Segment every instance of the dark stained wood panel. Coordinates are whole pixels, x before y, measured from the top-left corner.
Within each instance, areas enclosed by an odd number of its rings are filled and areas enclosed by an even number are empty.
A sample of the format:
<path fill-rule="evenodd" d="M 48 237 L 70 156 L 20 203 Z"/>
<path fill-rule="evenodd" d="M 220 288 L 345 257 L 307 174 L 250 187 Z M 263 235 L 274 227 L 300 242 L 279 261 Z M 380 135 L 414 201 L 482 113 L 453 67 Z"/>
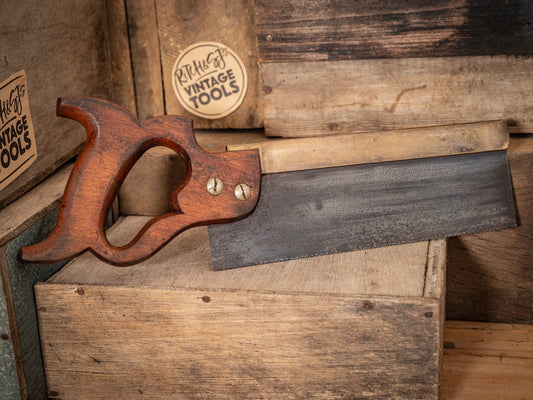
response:
<path fill-rule="evenodd" d="M 484 153 L 332 168 L 265 175 L 262 180 L 261 197 L 255 210 L 250 216 L 234 223 L 209 226 L 211 253 L 214 269 L 222 269 L 393 245 L 512 227 L 516 225 L 506 151 Z"/>
<path fill-rule="evenodd" d="M 529 0 L 444 0 L 430 1 L 380 0 L 364 1 L 342 0 L 313 1 L 297 0 L 256 0 L 256 18 L 259 53 L 261 62 L 363 59 L 377 58 L 425 57 L 479 55 L 524 55 L 533 53 L 533 3 Z"/>

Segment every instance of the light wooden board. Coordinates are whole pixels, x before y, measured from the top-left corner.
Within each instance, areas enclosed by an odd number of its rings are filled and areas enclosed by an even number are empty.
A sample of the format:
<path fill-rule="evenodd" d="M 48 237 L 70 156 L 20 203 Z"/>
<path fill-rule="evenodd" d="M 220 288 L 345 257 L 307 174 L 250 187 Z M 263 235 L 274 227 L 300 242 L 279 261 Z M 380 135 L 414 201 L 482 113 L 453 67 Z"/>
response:
<path fill-rule="evenodd" d="M 485 1 L 445 0 L 429 2 L 422 0 L 407 1 L 397 0 L 388 1 L 378 0 L 359 2 L 347 0 L 314 1 L 304 0 L 256 0 L 257 35 L 261 63 L 270 62 L 383 58 L 429 57 L 466 55 L 529 54 L 533 53 L 531 21 L 533 17 L 533 9 L 529 0 L 495 1 Z"/>
<path fill-rule="evenodd" d="M 159 41 L 157 29 L 157 19 L 154 0 L 143 1 L 133 0 L 126 0 L 125 5 L 127 16 L 129 42 L 134 80 L 134 86 L 137 108 L 137 115 L 140 121 L 163 115 L 165 111 L 164 104 Z"/>
<path fill-rule="evenodd" d="M 358 296 L 333 297 L 304 294 L 284 294 L 232 291 L 145 289 L 130 287 L 38 284 L 36 290 L 48 388 L 52 398 L 77 398 L 110 399 L 118 395 L 132 398 L 257 399 L 340 399 L 352 396 L 362 396 L 369 399 L 393 398 L 402 399 L 436 399 L 438 388 L 438 316 L 436 302 L 413 299 L 409 301 Z"/>
<path fill-rule="evenodd" d="M 156 0 L 157 21 L 161 48 L 161 63 L 163 76 L 166 111 L 169 114 L 183 115 L 193 119 L 195 128 L 219 129 L 228 128 L 248 129 L 262 127 L 263 121 L 261 102 L 262 90 L 261 80 L 257 64 L 257 51 L 254 15 L 253 0 L 200 0 L 174 1 Z M 248 74 L 248 89 L 246 97 L 242 105 L 234 112 L 226 117 L 215 120 L 207 120 L 196 117 L 186 111 L 180 104 L 173 90 L 171 78 L 172 68 L 177 58 L 184 49 L 193 44 L 206 41 L 220 42 L 234 51 L 244 63 Z"/>
<path fill-rule="evenodd" d="M 273 136 L 295 137 L 383 130 L 499 119 L 507 120 L 511 132 L 533 132 L 533 91 L 529 84 L 533 79 L 533 58 L 500 56 L 488 57 L 463 57 L 451 57 L 307 62 L 275 63 L 262 64 L 262 72 L 264 87 L 264 121 L 266 134 Z"/>
<path fill-rule="evenodd" d="M 533 325 L 505 324 L 496 324 L 469 322 L 447 321 L 446 326 L 442 374 L 441 399 L 446 400 L 481 399 L 488 400 L 513 400 L 520 399 L 529 400 L 533 398 Z"/>
<path fill-rule="evenodd" d="M 449 239 L 448 266 L 448 275 L 447 316 L 453 319 L 518 323 L 533 323 L 533 278 L 531 271 L 533 264 L 533 136 L 512 137 L 509 149 L 509 159 L 518 223 L 516 228 Z"/>
<path fill-rule="evenodd" d="M 31 113 L 37 141 L 38 157 L 34 164 L 15 181 L 0 193 L 0 208 L 36 184 L 78 152 L 86 136 L 83 128 L 78 123 L 55 116 L 56 101 L 58 96 L 80 96 L 110 98 L 111 79 L 106 34 L 106 9 L 104 0 L 82 1 L 74 7 L 65 5 L 63 1 L 34 2 L 9 0 L 3 2 L 0 17 L 2 52 L 2 60 L 0 64 L 0 80 L 5 79 L 15 72 L 22 70 L 26 70 Z"/>
<path fill-rule="evenodd" d="M 427 273 L 428 243 L 423 242 L 406 245 L 297 260 L 226 271 L 212 271 L 206 227 L 199 227 L 184 232 L 149 260 L 131 267 L 119 268 L 105 264 L 89 253 L 80 256 L 50 279 L 48 283 L 61 284 L 83 283 L 89 285 L 99 285 L 103 284 L 166 288 L 185 288 L 228 289 L 307 293 L 339 294 L 360 293 L 379 295 L 419 297 L 424 296 L 424 291 L 435 286 L 428 280 L 435 273 Z M 127 217 L 109 231 L 108 237 L 113 244 L 122 245 L 128 242 L 150 218 L 146 217 Z M 439 245 L 430 251 L 438 265 L 442 264 L 446 254 L 444 241 L 438 241 Z M 434 288 L 431 297 L 441 297 L 442 288 Z"/>
<path fill-rule="evenodd" d="M 257 148 L 260 154 L 261 168 L 263 174 L 362 164 L 404 160 L 493 151 L 506 149 L 509 141 L 507 127 L 504 121 L 467 124 L 446 125 L 426 128 L 328 136 L 324 137 L 271 140 L 248 144 L 227 145 L 229 151 Z"/>

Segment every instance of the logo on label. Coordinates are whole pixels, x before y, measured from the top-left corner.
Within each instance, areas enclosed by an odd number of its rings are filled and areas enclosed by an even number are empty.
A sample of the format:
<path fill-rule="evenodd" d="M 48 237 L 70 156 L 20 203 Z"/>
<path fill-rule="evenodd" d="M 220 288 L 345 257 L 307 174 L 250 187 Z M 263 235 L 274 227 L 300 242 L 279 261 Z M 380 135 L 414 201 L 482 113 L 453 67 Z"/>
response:
<path fill-rule="evenodd" d="M 175 63 L 172 72 L 172 81 L 174 90 L 182 106 L 188 111 L 200 117 L 208 119 L 215 119 L 224 117 L 235 111 L 243 102 L 247 88 L 247 77 L 244 65 L 238 56 L 230 49 L 222 44 L 214 42 L 201 42 L 193 45 L 184 50 Z"/>
<path fill-rule="evenodd" d="M 37 153 L 35 137 L 30 113 L 25 71 L 22 71 L 11 76 L 7 80 L 0 84 L 0 190 L 13 181 L 33 163 L 37 157 Z"/>

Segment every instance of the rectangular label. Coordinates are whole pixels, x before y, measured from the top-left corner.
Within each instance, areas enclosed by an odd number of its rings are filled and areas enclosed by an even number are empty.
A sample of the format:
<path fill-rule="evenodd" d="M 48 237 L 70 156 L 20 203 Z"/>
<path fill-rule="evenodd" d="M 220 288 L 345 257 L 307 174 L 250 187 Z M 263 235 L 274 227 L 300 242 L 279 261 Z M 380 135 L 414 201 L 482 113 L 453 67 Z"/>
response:
<path fill-rule="evenodd" d="M 28 169 L 37 158 L 37 152 L 35 136 L 30 112 L 28 94 L 25 71 L 19 71 L 0 84 L 0 190 L 4 189 L 27 169 Z"/>

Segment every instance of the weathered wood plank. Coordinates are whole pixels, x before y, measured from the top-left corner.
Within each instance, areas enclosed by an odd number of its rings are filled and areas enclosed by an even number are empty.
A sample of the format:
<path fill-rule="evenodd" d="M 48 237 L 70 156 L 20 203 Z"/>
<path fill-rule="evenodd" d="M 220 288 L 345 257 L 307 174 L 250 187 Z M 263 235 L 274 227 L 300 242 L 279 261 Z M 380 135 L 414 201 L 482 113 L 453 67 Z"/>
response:
<path fill-rule="evenodd" d="M 136 114 L 135 88 L 133 78 L 132 64 L 130 50 L 130 40 L 128 34 L 128 22 L 126 18 L 125 0 L 105 0 L 106 8 L 109 53 L 112 85 L 111 86 L 112 95 L 111 100 L 120 105 L 132 113 Z"/>
<path fill-rule="evenodd" d="M 38 266 L 29 266 L 21 263 L 19 257 L 20 247 L 44 239 L 51 230 L 56 220 L 60 200 L 71 168 L 67 166 L 62 168 L 36 187 L 0 211 L 0 394 L 7 399 L 41 399 L 46 394 L 37 327 L 36 313 L 33 296 L 33 284 L 39 280 L 45 280 L 59 269 L 60 265 Z"/>
<path fill-rule="evenodd" d="M 233 223 L 209 226 L 211 253 L 214 269 L 223 269 L 390 245 L 442 238 L 476 232 L 508 228 L 516 225 L 506 151 L 501 151 L 342 167 L 264 175 L 261 184 L 261 195 L 258 205 L 250 216 Z"/>
<path fill-rule="evenodd" d="M 126 0 L 125 4 L 126 8 L 129 34 L 129 42 L 134 78 L 135 92 L 137 108 L 137 115 L 140 121 L 144 121 L 149 118 L 163 115 L 165 111 L 161 69 L 161 63 L 158 32 L 157 27 L 157 19 L 154 0 L 143 1 L 135 0 Z"/>
<path fill-rule="evenodd" d="M 504 400 L 531 399 L 531 383 L 533 379 L 533 326 L 527 325 L 488 324 L 484 323 L 447 321 L 445 332 L 445 341 L 442 374 L 441 400 L 483 399 L 490 400 Z"/>
<path fill-rule="evenodd" d="M 45 2 L 22 2 L 14 0 L 3 1 L 0 16 L 0 41 L 2 45 L 0 68 L 0 81 L 21 70 L 26 70 L 31 113 L 37 141 L 38 158 L 32 166 L 0 193 L 0 207 L 4 206 L 40 181 L 78 152 L 86 136 L 83 129 L 77 124 L 55 116 L 57 96 L 78 95 L 93 97 L 109 98 L 111 84 L 108 51 L 106 40 L 106 8 L 103 0 L 82 1 L 74 7 L 65 6 L 64 2 L 57 0 Z"/>
<path fill-rule="evenodd" d="M 258 149 L 260 154 L 262 173 L 266 174 L 311 169 L 404 160 L 502 150 L 508 148 L 509 136 L 505 121 L 479 123 L 438 126 L 426 128 L 341 135 L 334 135 L 323 137 L 271 140 L 248 144 L 228 145 L 228 150 Z"/>
<path fill-rule="evenodd" d="M 172 1 L 156 0 L 157 18 L 161 48 L 161 57 L 165 94 L 166 113 L 171 114 L 183 115 L 193 119 L 195 128 L 217 129 L 234 128 L 240 129 L 259 128 L 263 125 L 262 109 L 261 105 L 262 101 L 261 79 L 257 63 L 257 49 L 254 16 L 253 0 L 202 0 Z M 187 112 L 180 104 L 174 92 L 172 85 L 172 68 L 177 58 L 184 49 L 193 44 L 205 41 L 219 42 L 227 46 L 235 52 L 243 62 L 248 74 L 248 89 L 246 97 L 242 105 L 234 112 L 226 117 L 215 120 L 208 120 L 197 117 Z"/>
<path fill-rule="evenodd" d="M 257 37 L 261 63 L 272 62 L 388 58 L 488 55 L 521 55 L 533 53 L 533 6 L 529 0 L 457 1 L 453 0 L 425 1 L 379 0 L 360 2 L 348 0 L 311 1 L 303 0 L 256 0 Z"/>
<path fill-rule="evenodd" d="M 516 323 L 533 323 L 533 277 L 531 273 L 533 262 L 533 137 L 529 135 L 522 137 L 512 137 L 509 149 L 509 159 L 518 223 L 517 228 L 465 236 L 449 239 L 448 270 L 448 290 L 446 308 L 447 317 L 451 319 Z"/>
<path fill-rule="evenodd" d="M 533 57 L 518 57 L 496 56 L 492 57 L 462 57 L 418 58 L 387 60 L 354 60 L 326 62 L 269 63 L 262 66 L 264 86 L 264 114 L 266 135 L 290 137 L 310 136 L 406 128 L 501 119 L 508 120 L 510 132 L 533 132 L 533 89 L 529 83 L 533 81 Z"/>
<path fill-rule="evenodd" d="M 334 294 L 359 293 L 374 295 L 420 297 L 424 296 L 424 288 L 432 287 L 430 298 L 439 298 L 443 291 L 424 281 L 434 274 L 425 272 L 432 269 L 427 262 L 428 253 L 442 272 L 445 252 L 442 243 L 428 250 L 427 242 L 398 246 L 288 261 L 235 270 L 213 271 L 211 264 L 207 231 L 204 226 L 186 231 L 150 259 L 140 264 L 126 268 L 117 268 L 104 263 L 88 253 L 76 258 L 47 282 L 57 284 L 72 284 L 80 282 L 89 285 L 107 284 L 121 286 L 194 289 L 195 288 L 277 292 Z M 122 245 L 129 242 L 150 217 L 127 217 L 110 229 L 108 236 L 113 245 Z"/>
<path fill-rule="evenodd" d="M 436 399 L 438 390 L 438 308 L 436 300 L 385 298 L 365 296 L 322 296 L 307 294 L 284 294 L 241 291 L 181 290 L 136 287 L 40 284 L 36 288 L 49 396 L 56 398 L 68 398 L 90 396 L 94 399 L 116 397 L 117 393 L 129 397 L 216 399 L 238 398 L 245 399 L 341 399 L 354 396 L 363 398 Z"/>

